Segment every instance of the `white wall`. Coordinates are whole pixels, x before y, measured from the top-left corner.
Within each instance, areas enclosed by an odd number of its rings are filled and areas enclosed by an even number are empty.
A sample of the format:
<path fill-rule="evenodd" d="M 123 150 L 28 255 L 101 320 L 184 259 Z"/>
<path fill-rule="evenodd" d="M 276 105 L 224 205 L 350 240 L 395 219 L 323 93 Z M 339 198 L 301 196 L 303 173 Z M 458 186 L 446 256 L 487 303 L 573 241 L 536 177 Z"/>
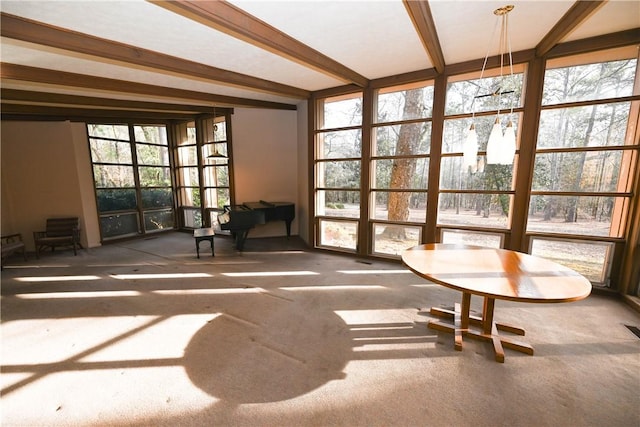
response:
<path fill-rule="evenodd" d="M 296 217 L 292 225 L 291 235 L 299 235 L 300 207 L 298 188 L 300 184 L 298 173 L 298 134 L 297 130 L 298 114 L 294 111 L 235 108 L 232 117 L 234 180 L 237 204 L 263 200 L 271 202 L 293 202 L 296 206 Z M 250 231 L 249 237 L 262 237 L 287 235 L 284 222 L 275 222 L 261 225 Z"/>
<path fill-rule="evenodd" d="M 61 122 L 26 122 L 2 121 L 1 159 L 2 195 L 2 234 L 21 233 L 28 250 L 34 251 L 33 232 L 43 230 L 47 217 L 76 216 L 80 218 L 81 240 L 84 247 L 91 247 L 99 245 L 99 235 L 85 125 L 81 123 Z"/>

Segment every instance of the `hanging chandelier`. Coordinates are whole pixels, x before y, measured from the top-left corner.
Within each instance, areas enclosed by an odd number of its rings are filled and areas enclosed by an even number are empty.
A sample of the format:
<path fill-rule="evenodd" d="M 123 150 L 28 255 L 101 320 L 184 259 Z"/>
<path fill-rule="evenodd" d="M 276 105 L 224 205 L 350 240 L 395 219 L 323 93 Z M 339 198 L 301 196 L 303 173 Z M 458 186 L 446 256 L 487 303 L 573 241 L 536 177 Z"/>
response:
<path fill-rule="evenodd" d="M 511 97 L 510 107 L 507 118 L 506 128 L 503 133 L 501 115 L 502 95 L 514 94 L 515 90 L 505 90 L 505 83 L 510 82 L 513 86 L 513 62 L 509 35 L 508 14 L 515 8 L 512 4 L 497 9 L 493 12 L 496 16 L 496 29 L 500 23 L 500 34 L 499 47 L 500 63 L 499 86 L 490 93 L 481 95 L 476 94 L 472 103 L 472 122 L 463 145 L 463 167 L 470 167 L 475 171 L 478 164 L 478 139 L 474 122 L 475 116 L 475 103 L 477 99 L 487 97 L 497 98 L 498 107 L 492 130 L 489 137 L 486 150 L 486 164 L 512 165 L 516 150 L 516 134 L 511 118 L 513 114 L 513 95 Z M 483 64 L 480 76 L 480 82 L 483 78 L 491 48 L 489 45 Z M 508 77 L 504 75 L 504 70 L 508 65 L 509 71 Z M 508 61 L 505 65 L 505 55 Z"/>

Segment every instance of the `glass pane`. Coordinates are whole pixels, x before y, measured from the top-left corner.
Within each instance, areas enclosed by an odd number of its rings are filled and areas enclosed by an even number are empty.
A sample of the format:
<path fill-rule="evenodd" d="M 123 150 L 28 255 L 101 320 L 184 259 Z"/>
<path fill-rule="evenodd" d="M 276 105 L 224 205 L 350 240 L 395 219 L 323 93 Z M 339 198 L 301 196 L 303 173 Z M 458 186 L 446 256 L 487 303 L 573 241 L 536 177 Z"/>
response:
<path fill-rule="evenodd" d="M 228 188 L 205 188 L 205 208 L 217 208 L 222 209 L 226 205 L 230 205 L 230 193 Z"/>
<path fill-rule="evenodd" d="M 108 190 L 98 189 L 96 192 L 98 211 L 102 213 L 103 212 L 130 210 L 136 209 L 137 205 L 136 200 L 136 193 L 134 189 L 118 189 Z"/>
<path fill-rule="evenodd" d="M 444 123 L 442 153 L 463 153 L 463 145 L 467 137 L 471 125 L 473 122 L 477 134 L 478 146 L 478 150 L 482 152 L 486 151 L 487 143 L 496 119 L 495 115 L 476 117 L 472 121 L 470 118 L 445 120 Z M 503 114 L 500 116 L 503 132 L 510 120 L 512 122 L 516 135 L 516 144 L 519 148 L 519 128 L 520 114 L 515 113 L 511 114 Z"/>
<path fill-rule="evenodd" d="M 156 189 L 141 189 L 142 207 L 145 209 L 149 208 L 172 207 L 173 205 L 173 197 L 172 192 L 170 188 L 160 188 Z"/>
<path fill-rule="evenodd" d="M 478 246 L 496 248 L 501 248 L 502 246 L 503 235 L 499 234 L 495 234 L 478 232 L 473 232 L 461 230 L 447 230 L 443 229 L 441 235 L 441 242 L 449 244 L 461 244 Z"/>
<path fill-rule="evenodd" d="M 598 152 L 564 152 L 537 154 L 535 159 L 534 176 L 532 184 L 532 191 L 565 191 L 614 192 L 618 190 L 623 152 L 619 151 L 600 151 Z"/>
<path fill-rule="evenodd" d="M 229 187 L 229 171 L 228 166 L 219 166 L 213 167 L 205 166 L 204 171 L 204 186 Z"/>
<path fill-rule="evenodd" d="M 130 187 L 134 187 L 133 166 L 98 165 L 94 165 L 93 168 L 95 183 L 96 188 Z"/>
<path fill-rule="evenodd" d="M 131 148 L 130 143 L 95 139 L 90 139 L 91 158 L 93 163 L 107 163 L 132 164 Z"/>
<path fill-rule="evenodd" d="M 182 188 L 180 192 L 181 196 L 181 206 L 193 206 L 197 207 L 201 206 L 200 188 L 186 187 L 188 188 Z"/>
<path fill-rule="evenodd" d="M 182 146 L 178 148 L 178 164 L 181 166 L 197 166 L 198 162 L 197 155 L 197 150 L 196 146 Z"/>
<path fill-rule="evenodd" d="M 358 126 L 362 124 L 362 97 L 360 93 L 340 97 L 330 98 L 320 101 L 320 107 L 319 109 L 322 113 L 322 120 L 318 127 L 320 129 L 325 129 L 354 126 Z"/>
<path fill-rule="evenodd" d="M 322 133 L 317 135 L 318 146 L 317 155 L 318 159 L 358 158 L 362 155 L 361 154 L 362 139 L 360 130 L 348 130 L 346 131 L 341 131 Z"/>
<path fill-rule="evenodd" d="M 329 191 L 317 190 L 316 215 L 339 217 L 359 218 L 360 214 L 360 191 Z"/>
<path fill-rule="evenodd" d="M 355 161 L 344 161 L 322 162 L 317 163 L 317 181 L 317 187 L 340 188 L 360 188 L 360 168 L 361 164 L 359 160 Z"/>
<path fill-rule="evenodd" d="M 450 115 L 497 110 L 507 110 L 521 106 L 522 98 L 522 91 L 523 73 L 518 73 L 513 75 L 487 77 L 480 79 L 467 80 L 448 83 L 447 88 L 445 111 L 445 115 Z M 491 96 L 495 93 L 501 93 L 501 96 Z"/>
<path fill-rule="evenodd" d="M 226 128 L 226 121 L 225 117 L 216 117 L 215 120 L 214 135 L 215 133 L 215 141 L 226 141 L 227 139 Z"/>
<path fill-rule="evenodd" d="M 184 168 L 178 168 L 178 180 L 182 186 L 199 186 L 199 172 L 197 167 L 188 167 Z"/>
<path fill-rule="evenodd" d="M 417 222 L 424 223 L 426 219 L 426 204 L 427 192 L 378 192 L 371 193 L 375 204 L 371 217 L 375 219 L 404 222 Z"/>
<path fill-rule="evenodd" d="M 472 226 L 488 228 L 509 228 L 509 215 L 511 211 L 512 196 L 508 195 L 488 194 L 450 193 L 440 194 L 439 200 L 438 213 L 438 224 Z"/>
<path fill-rule="evenodd" d="M 394 159 L 372 160 L 372 187 L 380 189 L 427 189 L 429 160 L 425 158 L 398 158 Z"/>
<path fill-rule="evenodd" d="M 329 221 L 321 219 L 320 222 L 320 235 L 319 244 L 322 246 L 330 246 L 340 248 L 355 250 L 357 247 L 357 236 L 358 222 L 354 221 Z"/>
<path fill-rule="evenodd" d="M 543 93 L 543 105 L 620 97 L 632 95 L 636 68 L 636 59 L 621 60 L 560 68 L 546 69 L 545 74 Z"/>
<path fill-rule="evenodd" d="M 168 144 L 165 126 L 143 125 L 145 126 L 135 125 L 134 128 L 135 140 L 138 142 L 144 142 L 163 145 L 167 146 Z"/>
<path fill-rule="evenodd" d="M 623 214 L 626 210 L 626 198 L 606 197 L 552 196 L 545 195 L 531 196 L 527 226 L 527 232 L 541 232 L 565 234 L 595 236 L 622 237 L 622 225 L 624 221 Z"/>
<path fill-rule="evenodd" d="M 481 166 L 484 162 L 485 156 L 479 156 L 481 168 L 473 173 L 470 168 L 463 168 L 463 159 L 460 155 L 455 157 L 443 157 L 441 162 L 440 179 L 440 188 L 444 190 L 486 190 L 509 191 L 513 190 L 513 166 L 492 164 Z"/>
<path fill-rule="evenodd" d="M 545 258 L 570 268 L 581 274 L 592 282 L 601 284 L 608 282 L 607 273 L 609 261 L 613 251 L 611 243 L 565 241 L 549 239 L 532 238 L 531 254 Z"/>
<path fill-rule="evenodd" d="M 379 92 L 377 104 L 377 122 L 379 123 L 432 117 L 433 97 L 433 86 L 421 86 L 390 92 L 387 90 Z"/>
<path fill-rule="evenodd" d="M 604 146 L 621 146 L 625 144 L 625 137 L 627 130 L 627 124 L 629 115 L 630 103 L 624 102 L 569 108 L 546 110 L 541 111 L 537 148 L 566 148 Z M 629 143 L 633 143 L 631 138 Z"/>
<path fill-rule="evenodd" d="M 100 225 L 103 239 L 129 235 L 138 234 L 140 231 L 138 225 L 138 217 L 137 213 L 127 213 L 125 214 L 121 214 L 105 216 L 100 216 Z"/>
<path fill-rule="evenodd" d="M 149 232 L 152 231 L 156 231 L 170 229 L 174 228 L 174 219 L 173 210 L 164 210 L 160 211 L 144 212 L 143 214 L 145 227 L 145 231 Z"/>
<path fill-rule="evenodd" d="M 374 224 L 374 231 L 373 252 L 376 253 L 394 255 L 398 256 L 405 250 L 421 243 L 421 228 L 400 225 L 388 224 Z"/>
<path fill-rule="evenodd" d="M 88 134 L 91 137 L 99 137 L 123 140 L 124 141 L 129 141 L 129 130 L 128 125 L 106 124 L 87 124 Z"/>
<path fill-rule="evenodd" d="M 184 226 L 188 228 L 201 228 L 203 225 L 202 221 L 202 217 L 200 209 L 195 209 L 183 208 L 183 218 Z"/>
<path fill-rule="evenodd" d="M 178 138 L 178 145 L 182 146 L 185 145 L 195 145 L 196 143 L 196 131 L 195 122 L 190 122 L 186 124 L 186 137 L 184 137 Z"/>
<path fill-rule="evenodd" d="M 167 147 L 148 145 L 138 144 L 136 146 L 138 165 L 150 165 L 169 166 L 169 153 Z"/>
<path fill-rule="evenodd" d="M 372 156 L 386 156 L 409 155 L 428 154 L 430 150 L 431 132 L 431 122 L 419 123 L 377 127 L 372 130 L 375 133 Z"/>
<path fill-rule="evenodd" d="M 140 185 L 144 187 L 154 186 L 158 186 L 162 187 L 171 185 L 170 167 L 138 167 L 139 173 Z"/>

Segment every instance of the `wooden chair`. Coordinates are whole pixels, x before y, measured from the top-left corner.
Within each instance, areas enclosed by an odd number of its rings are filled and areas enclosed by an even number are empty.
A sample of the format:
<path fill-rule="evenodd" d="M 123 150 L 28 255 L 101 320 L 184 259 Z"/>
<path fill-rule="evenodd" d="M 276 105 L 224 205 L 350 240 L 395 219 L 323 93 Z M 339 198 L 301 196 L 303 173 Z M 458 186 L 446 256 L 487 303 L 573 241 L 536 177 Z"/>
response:
<path fill-rule="evenodd" d="M 36 258 L 39 258 L 39 252 L 47 247 L 51 247 L 52 252 L 59 246 L 73 247 L 74 255 L 77 255 L 77 247 L 81 248 L 79 232 L 79 221 L 77 217 L 69 217 L 67 218 L 48 218 L 46 221 L 46 230 L 33 232 L 34 238 Z"/>
<path fill-rule="evenodd" d="M 17 252 L 21 252 L 23 257 L 25 261 L 27 260 L 24 242 L 23 242 L 21 234 L 11 234 L 0 237 L 1 247 L 1 260 L 0 269 L 2 269 L 4 265 L 6 259 L 13 254 Z"/>

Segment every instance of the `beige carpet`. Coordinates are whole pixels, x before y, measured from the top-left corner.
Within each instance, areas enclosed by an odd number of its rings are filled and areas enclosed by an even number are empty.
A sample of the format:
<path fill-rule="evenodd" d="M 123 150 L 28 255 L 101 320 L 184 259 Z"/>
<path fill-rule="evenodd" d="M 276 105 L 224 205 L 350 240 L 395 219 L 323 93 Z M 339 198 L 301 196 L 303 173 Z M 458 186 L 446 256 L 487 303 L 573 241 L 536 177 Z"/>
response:
<path fill-rule="evenodd" d="M 535 347 L 534 357 L 507 350 L 505 364 L 495 363 L 490 343 L 465 340 L 463 352 L 454 351 L 452 335 L 426 329 L 428 307 L 459 303 L 460 293 L 423 281 L 396 262 L 372 261 L 305 249 L 297 238 L 249 239 L 243 253 L 234 251 L 230 238 L 216 237 L 215 258 L 202 242 L 200 259 L 196 259 L 193 238 L 185 233 L 170 233 L 151 238 L 80 251 L 76 258 L 70 250 L 23 260 L 12 258 L 2 273 L 2 426 L 191 426 L 640 426 L 640 340 L 625 325 L 640 326 L 640 315 L 619 301 L 595 294 L 580 302 L 561 304 L 521 304 L 498 300 L 496 304 L 496 320 L 526 328 L 525 340 Z M 481 299 L 472 299 L 472 309 L 480 310 Z"/>

